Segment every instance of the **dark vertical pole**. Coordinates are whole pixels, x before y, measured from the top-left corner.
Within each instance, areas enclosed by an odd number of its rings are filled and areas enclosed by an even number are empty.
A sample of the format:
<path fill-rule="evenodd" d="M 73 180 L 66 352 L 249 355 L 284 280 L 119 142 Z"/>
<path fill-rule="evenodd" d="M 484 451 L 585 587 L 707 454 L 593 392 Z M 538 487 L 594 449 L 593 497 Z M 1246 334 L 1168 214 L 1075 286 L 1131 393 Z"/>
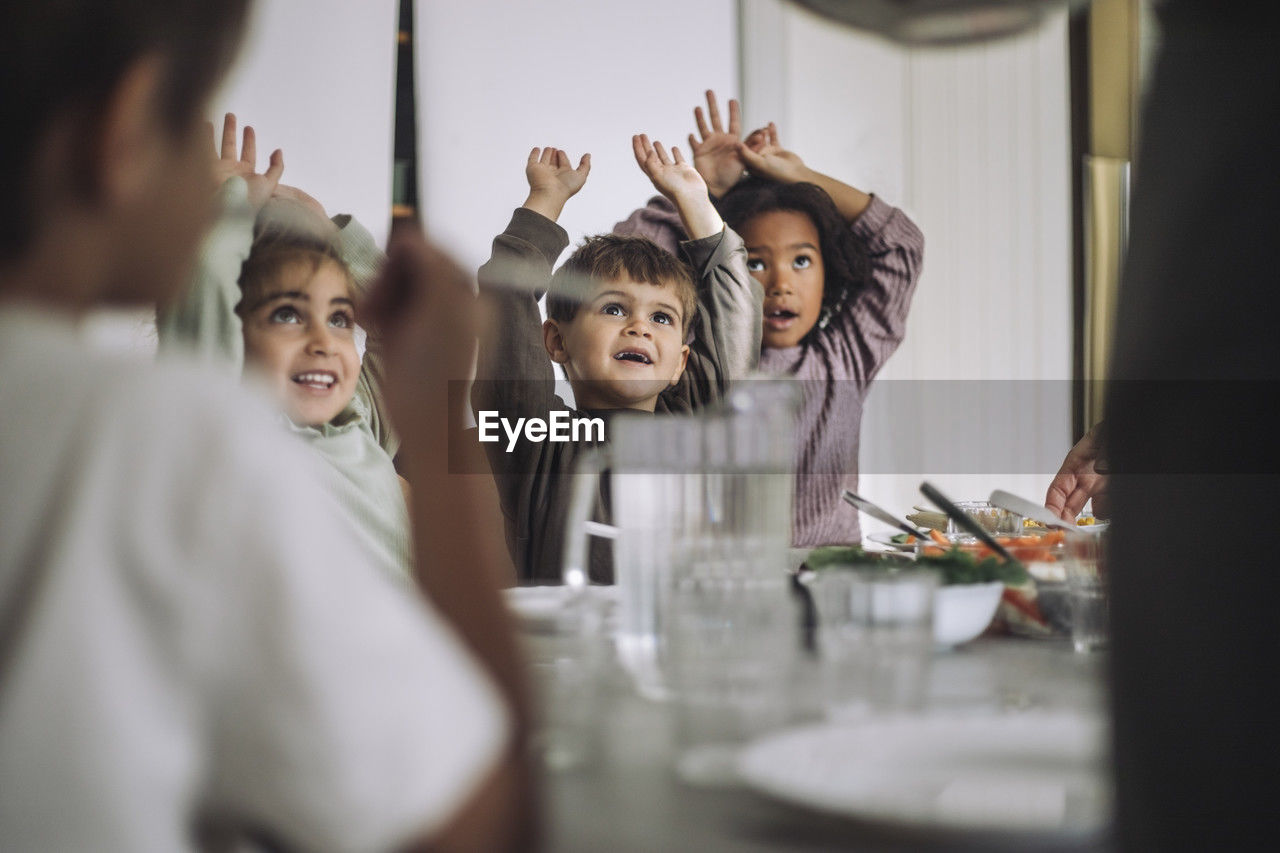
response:
<path fill-rule="evenodd" d="M 1083 159 L 1090 149 L 1091 127 L 1089 57 L 1089 16 L 1086 7 L 1071 16 L 1068 26 L 1069 50 L 1069 76 L 1072 236 L 1072 431 L 1073 441 L 1078 440 L 1092 424 L 1085 424 L 1086 385 L 1091 379 L 1085 376 L 1085 304 L 1086 276 L 1084 204 L 1083 188 L 1084 180 Z"/>
<path fill-rule="evenodd" d="M 418 151 L 415 84 L 413 0 L 400 0 L 397 42 L 392 209 L 392 226 L 403 220 L 420 222 L 418 182 Z"/>

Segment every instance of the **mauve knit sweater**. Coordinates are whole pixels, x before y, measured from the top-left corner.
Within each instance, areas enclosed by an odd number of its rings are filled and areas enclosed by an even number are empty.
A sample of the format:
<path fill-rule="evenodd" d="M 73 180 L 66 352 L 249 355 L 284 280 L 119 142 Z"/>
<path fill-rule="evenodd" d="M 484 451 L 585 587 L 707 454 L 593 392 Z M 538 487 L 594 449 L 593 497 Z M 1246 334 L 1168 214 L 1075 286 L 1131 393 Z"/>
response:
<path fill-rule="evenodd" d="M 867 286 L 803 344 L 793 348 L 763 348 L 759 368 L 766 373 L 791 375 L 801 382 L 804 391 L 796 454 L 797 475 L 793 521 L 793 546 L 800 547 L 861 542 L 858 513 L 839 499 L 842 489 L 857 490 L 860 431 L 863 403 L 869 384 L 904 338 L 907 313 L 922 265 L 924 235 L 905 213 L 873 195 L 869 206 L 849 227 L 869 258 L 870 279 Z M 614 228 L 615 233 L 647 236 L 674 253 L 685 235 L 672 205 L 658 196 Z"/>

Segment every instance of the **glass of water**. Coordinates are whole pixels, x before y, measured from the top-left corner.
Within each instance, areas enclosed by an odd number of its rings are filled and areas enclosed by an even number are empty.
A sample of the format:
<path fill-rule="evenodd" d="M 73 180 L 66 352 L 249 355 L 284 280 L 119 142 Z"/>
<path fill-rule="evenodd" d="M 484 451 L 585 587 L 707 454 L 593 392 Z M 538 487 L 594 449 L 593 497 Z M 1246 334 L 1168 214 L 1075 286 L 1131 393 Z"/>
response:
<path fill-rule="evenodd" d="M 1103 532 L 1095 535 L 1068 537 L 1066 568 L 1071 620 L 1071 636 L 1076 652 L 1090 652 L 1108 648 L 1110 635 L 1109 614 L 1109 585 L 1106 554 L 1107 534 Z"/>
<path fill-rule="evenodd" d="M 819 572 L 811 585 L 817 611 L 817 641 L 822 666 L 827 717 L 837 720 L 852 719 L 868 714 L 894 714 L 922 710 L 933 650 L 933 622 L 938 573 L 922 568 L 887 568 L 882 565 L 873 567 L 830 568 Z"/>

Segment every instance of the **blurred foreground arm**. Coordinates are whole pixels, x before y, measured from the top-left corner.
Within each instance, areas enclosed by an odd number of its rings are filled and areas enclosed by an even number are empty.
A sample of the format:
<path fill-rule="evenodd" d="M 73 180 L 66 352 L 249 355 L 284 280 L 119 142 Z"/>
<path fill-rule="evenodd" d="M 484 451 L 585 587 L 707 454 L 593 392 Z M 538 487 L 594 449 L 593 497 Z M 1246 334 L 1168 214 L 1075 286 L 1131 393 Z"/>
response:
<path fill-rule="evenodd" d="M 466 385 L 475 333 L 475 299 L 468 276 L 415 229 L 406 227 L 393 234 L 387 264 L 364 306 L 364 316 L 380 333 L 386 369 L 384 397 L 399 433 L 407 439 L 401 452 L 414 492 L 411 515 L 416 544 L 415 569 L 420 586 L 488 672 L 506 700 L 513 719 L 513 736 L 503 759 L 443 831 L 421 845 L 423 849 L 528 849 L 533 828 L 533 788 L 526 756 L 529 709 L 514 631 L 499 590 L 507 570 L 507 558 L 486 475 L 449 474 L 451 454 L 455 471 L 484 471 L 481 452 L 466 428 Z"/>

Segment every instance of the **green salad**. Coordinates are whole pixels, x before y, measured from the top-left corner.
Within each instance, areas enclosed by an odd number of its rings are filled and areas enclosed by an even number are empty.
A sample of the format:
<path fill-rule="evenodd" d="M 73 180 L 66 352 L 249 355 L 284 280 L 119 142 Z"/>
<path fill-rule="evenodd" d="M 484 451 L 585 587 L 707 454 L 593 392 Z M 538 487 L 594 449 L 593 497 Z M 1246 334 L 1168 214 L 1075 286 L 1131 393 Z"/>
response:
<path fill-rule="evenodd" d="M 1005 562 L 995 555 L 979 560 L 972 554 L 956 547 L 939 556 L 918 556 L 913 564 L 938 570 L 944 585 L 978 584 L 998 581 L 1014 586 L 1025 583 L 1029 577 L 1024 567 L 1019 562 Z M 857 546 L 825 546 L 811 550 L 803 565 L 813 571 L 851 565 L 892 570 L 912 563 L 899 555 L 882 552 L 868 552 Z"/>

